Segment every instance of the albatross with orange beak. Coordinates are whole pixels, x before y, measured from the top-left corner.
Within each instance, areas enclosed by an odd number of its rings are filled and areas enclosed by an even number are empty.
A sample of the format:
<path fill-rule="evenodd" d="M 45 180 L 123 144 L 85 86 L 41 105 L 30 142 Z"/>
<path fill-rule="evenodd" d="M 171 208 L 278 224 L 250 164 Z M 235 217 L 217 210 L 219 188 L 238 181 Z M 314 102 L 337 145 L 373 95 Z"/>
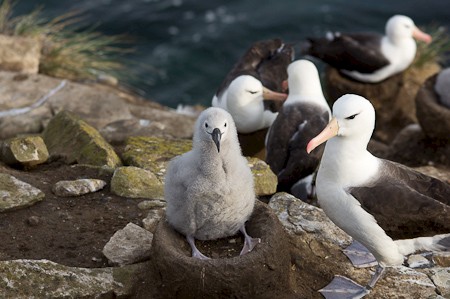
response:
<path fill-rule="evenodd" d="M 431 36 L 423 32 L 417 28 L 411 18 L 401 15 L 395 15 L 386 22 L 385 36 L 375 33 L 358 33 L 346 34 L 338 32 L 328 33 L 326 37 L 322 38 L 309 38 L 310 45 L 306 51 L 308 54 L 317 57 L 346 75 L 358 81 L 372 83 L 381 82 L 389 77 L 405 70 L 414 60 L 417 48 L 415 39 L 430 43 L 432 39 Z"/>
<path fill-rule="evenodd" d="M 450 251 L 450 185 L 437 179 L 422 174 L 400 164 L 375 157 L 366 149 L 375 125 L 375 110 L 368 100 L 358 95 L 348 94 L 338 99 L 333 106 L 333 118 L 325 129 L 308 143 L 307 148 L 308 153 L 327 140 L 316 180 L 316 190 L 319 204 L 330 219 L 354 239 L 364 245 L 373 255 L 378 262 L 378 269 L 366 288 L 354 283 L 352 287 L 347 287 L 348 279 L 337 278 L 328 286 L 320 291 L 325 295 L 341 293 L 337 289 L 348 288 L 347 295 L 354 294 L 356 299 L 363 297 L 375 284 L 383 272 L 384 267 L 402 265 L 405 256 L 420 250 L 433 251 Z M 406 237 L 411 239 L 393 240 Z M 332 295 L 327 298 L 338 298 Z"/>

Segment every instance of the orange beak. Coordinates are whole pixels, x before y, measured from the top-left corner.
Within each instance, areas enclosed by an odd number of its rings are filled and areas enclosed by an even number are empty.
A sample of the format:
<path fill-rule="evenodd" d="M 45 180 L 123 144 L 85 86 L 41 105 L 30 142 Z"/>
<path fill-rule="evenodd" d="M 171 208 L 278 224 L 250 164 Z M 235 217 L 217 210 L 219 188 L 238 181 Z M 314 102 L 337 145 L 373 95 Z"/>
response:
<path fill-rule="evenodd" d="M 330 139 L 338 134 L 339 126 L 336 118 L 333 117 L 329 123 L 324 130 L 315 137 L 308 142 L 306 150 L 308 154 L 316 148 L 316 147 Z"/>
<path fill-rule="evenodd" d="M 268 100 L 278 100 L 283 101 L 287 99 L 288 95 L 285 93 L 281 93 L 273 91 L 265 87 L 263 87 L 263 99 Z"/>
<path fill-rule="evenodd" d="M 432 37 L 428 34 L 425 33 L 416 27 L 413 30 L 412 35 L 416 40 L 420 40 L 423 41 L 428 44 L 431 43 L 432 39 Z"/>

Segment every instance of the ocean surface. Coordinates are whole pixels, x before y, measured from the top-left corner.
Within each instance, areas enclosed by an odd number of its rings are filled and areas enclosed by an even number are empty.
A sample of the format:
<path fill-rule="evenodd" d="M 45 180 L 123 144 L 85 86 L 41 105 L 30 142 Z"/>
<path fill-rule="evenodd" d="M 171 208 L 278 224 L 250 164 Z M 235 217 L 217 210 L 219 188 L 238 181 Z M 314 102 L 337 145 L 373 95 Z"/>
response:
<path fill-rule="evenodd" d="M 72 10 L 82 10 L 86 25 L 98 25 L 97 30 L 109 34 L 127 34 L 134 39 L 132 46 L 135 51 L 125 57 L 130 74 L 130 83 L 135 90 L 147 98 L 175 108 L 178 104 L 201 105 L 209 106 L 212 97 L 224 77 L 236 61 L 254 41 L 277 37 L 281 38 L 287 43 L 301 44 L 307 36 L 320 36 L 329 30 L 345 32 L 370 31 L 383 33 L 386 20 L 394 14 L 403 14 L 412 18 L 418 27 L 423 29 L 432 26 L 441 26 L 450 30 L 450 3 L 444 0 L 380 0 L 376 1 L 340 0 L 319 1 L 315 0 L 280 0 L 276 1 L 260 0 L 237 1 L 201 0 L 51 0 L 34 1 L 30 0 L 18 0 L 14 9 L 15 14 L 25 14 L 40 6 L 44 17 L 52 18 Z"/>

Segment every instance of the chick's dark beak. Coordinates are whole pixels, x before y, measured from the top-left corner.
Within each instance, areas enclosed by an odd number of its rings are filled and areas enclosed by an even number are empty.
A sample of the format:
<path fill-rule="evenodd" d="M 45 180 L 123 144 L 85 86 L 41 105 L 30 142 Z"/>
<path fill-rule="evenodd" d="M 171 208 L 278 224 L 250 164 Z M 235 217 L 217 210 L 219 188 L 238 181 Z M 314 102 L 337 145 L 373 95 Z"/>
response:
<path fill-rule="evenodd" d="M 220 152 L 220 143 L 222 134 L 220 130 L 221 129 L 216 128 L 212 131 L 211 135 L 213 140 L 216 145 L 218 152 Z"/>

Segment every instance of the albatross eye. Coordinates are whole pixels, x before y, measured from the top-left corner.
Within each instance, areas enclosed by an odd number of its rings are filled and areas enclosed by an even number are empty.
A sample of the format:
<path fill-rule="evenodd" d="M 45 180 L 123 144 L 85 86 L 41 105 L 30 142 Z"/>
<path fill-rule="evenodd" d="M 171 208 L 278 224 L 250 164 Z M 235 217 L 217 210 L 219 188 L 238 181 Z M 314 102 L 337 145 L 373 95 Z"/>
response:
<path fill-rule="evenodd" d="M 227 127 L 227 123 L 226 124 L 225 122 L 224 127 Z"/>
<path fill-rule="evenodd" d="M 208 123 L 205 123 L 205 128 L 208 128 Z"/>
<path fill-rule="evenodd" d="M 352 115 L 348 117 L 344 118 L 348 120 L 354 119 L 357 115 L 358 114 L 353 114 L 355 115 Z"/>
<path fill-rule="evenodd" d="M 247 92 L 249 92 L 251 94 L 255 94 L 258 92 L 256 91 L 247 90 Z"/>

